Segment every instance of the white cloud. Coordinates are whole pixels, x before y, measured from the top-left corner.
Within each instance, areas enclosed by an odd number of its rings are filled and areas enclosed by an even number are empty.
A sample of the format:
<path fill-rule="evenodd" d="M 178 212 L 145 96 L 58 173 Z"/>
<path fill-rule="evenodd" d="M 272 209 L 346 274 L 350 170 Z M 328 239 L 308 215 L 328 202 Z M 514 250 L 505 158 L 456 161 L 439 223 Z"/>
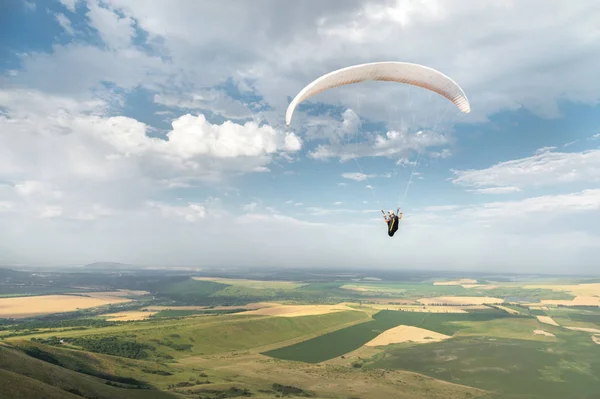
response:
<path fill-rule="evenodd" d="M 71 35 L 74 35 L 74 29 L 73 29 L 70 21 L 64 14 L 60 13 L 56 15 L 56 17 L 57 21 L 66 32 Z"/>
<path fill-rule="evenodd" d="M 495 202 L 464 208 L 457 213 L 462 217 L 467 217 L 476 219 L 507 218 L 511 219 L 516 217 L 527 216 L 537 213 L 543 214 L 545 218 L 559 218 L 567 214 L 595 211 L 600 210 L 600 189 L 590 189 L 575 193 L 534 197 L 516 201 Z"/>
<path fill-rule="evenodd" d="M 342 120 L 335 119 L 330 115 L 314 115 L 307 117 L 303 117 L 299 118 L 298 122 L 293 121 L 304 128 L 306 137 L 311 140 L 327 139 L 329 143 L 336 145 L 343 144 L 347 145 L 354 142 L 357 138 L 358 132 L 360 125 L 360 119 L 355 110 L 351 109 L 347 109 L 341 114 Z"/>
<path fill-rule="evenodd" d="M 343 173 L 341 176 L 346 179 L 352 180 L 360 182 L 366 180 L 366 179 L 376 177 L 376 175 L 369 175 L 362 173 Z"/>
<path fill-rule="evenodd" d="M 90 25 L 98 31 L 104 43 L 112 49 L 127 48 L 130 44 L 132 39 L 135 34 L 134 21 L 130 16 L 126 15 L 122 17 L 112 10 L 108 8 L 102 7 L 99 0 L 87 0 L 88 11 L 86 15 L 90 21 Z"/>
<path fill-rule="evenodd" d="M 197 110 L 208 110 L 229 119 L 248 119 L 253 117 L 253 114 L 244 103 L 231 97 L 221 90 L 211 89 L 206 89 L 190 94 L 179 95 L 171 94 L 154 94 L 154 101 L 155 103 L 173 107 Z"/>
<path fill-rule="evenodd" d="M 445 212 L 446 218 L 454 222 L 453 218 L 459 218 L 462 222 L 487 220 L 489 219 L 506 220 L 510 223 L 530 218 L 537 218 L 539 213 L 544 220 L 567 217 L 573 214 L 600 211 L 600 189 L 589 189 L 578 192 L 567 194 L 547 195 L 527 198 L 523 200 L 491 202 L 473 205 L 449 205 L 429 206 L 422 208 L 425 213 Z"/>
<path fill-rule="evenodd" d="M 455 177 L 451 180 L 455 184 L 470 187 L 505 187 L 515 187 L 519 188 L 556 185 L 557 184 L 575 182 L 593 182 L 600 181 L 600 150 L 590 150 L 581 152 L 568 153 L 558 152 L 544 152 L 530 157 L 514 160 L 499 163 L 489 168 L 477 170 L 451 170 Z"/>
<path fill-rule="evenodd" d="M 381 59 L 399 59 L 411 53 L 411 60 L 432 66 L 453 77 L 466 91 L 473 105 L 473 113 L 461 120 L 479 122 L 488 115 L 504 109 L 516 109 L 523 106 L 541 115 L 552 116 L 557 115 L 557 101 L 562 99 L 592 103 L 598 99 L 599 87 L 593 78 L 600 65 L 595 50 L 598 44 L 597 3 L 592 0 L 578 2 L 575 7 L 556 0 L 543 3 L 543 12 L 538 3 L 512 5 L 504 2 L 482 3 L 472 0 L 445 2 L 409 3 L 405 1 L 385 1 L 330 3 L 309 7 L 302 3 L 287 7 L 276 2 L 265 2 L 264 8 L 242 3 L 237 13 L 231 13 L 220 5 L 188 2 L 174 8 L 170 2 L 157 0 L 150 5 L 134 0 L 111 0 L 100 3 L 91 0 L 87 2 L 90 22 L 112 48 L 121 48 L 130 42 L 134 34 L 133 19 L 148 35 L 148 43 L 169 57 L 161 65 L 166 68 L 158 73 L 143 73 L 144 84 L 152 83 L 162 73 L 172 74 L 171 65 L 177 65 L 179 72 L 170 82 L 169 87 L 193 90 L 213 86 L 230 77 L 242 87 L 257 90 L 274 109 L 280 120 L 287 105 L 287 99 L 316 77 L 341 66 Z M 433 118 L 423 126 L 435 124 L 437 113 L 425 106 L 430 95 L 419 89 L 380 83 L 324 92 L 313 100 L 354 108 L 362 116 L 379 121 L 394 119 L 395 110 L 403 111 L 419 120 L 427 113 Z M 87 68 L 62 57 L 62 70 L 46 69 L 45 77 L 55 81 L 66 80 L 60 76 L 92 76 L 98 81 L 119 71 L 128 77 L 141 76 L 141 60 L 131 61 L 131 53 L 120 52 L 112 56 L 105 53 L 91 59 Z M 527 29 L 530 33 L 524 40 L 513 40 L 514 30 Z M 73 12 L 75 1 L 62 0 L 66 7 Z M 433 100 L 445 106 L 451 103 L 434 95 Z M 263 18 L 271 23 L 258 26 L 252 22 Z M 85 57 L 86 51 L 80 51 L 72 56 Z M 499 22 L 489 25 L 489 15 Z M 51 58 L 61 58 L 59 48 Z M 544 73 L 539 73 L 541 62 L 545 66 Z M 98 69 L 108 73 L 104 76 L 97 74 Z M 37 54 L 33 57 L 40 60 L 45 55 Z"/>
<path fill-rule="evenodd" d="M 434 151 L 430 153 L 430 157 L 433 158 L 438 158 L 445 159 L 451 156 L 452 154 L 451 150 L 445 148 L 440 151 Z"/>
<path fill-rule="evenodd" d="M 76 5 L 82 0 L 60 0 L 60 1 L 69 11 L 74 12 L 75 12 L 75 9 Z"/>
<path fill-rule="evenodd" d="M 173 152 L 184 158 L 190 158 L 196 155 L 202 155 L 207 154 L 219 158 L 242 157 L 255 157 L 273 154 L 279 150 L 297 152 L 301 147 L 299 139 L 292 133 L 288 133 L 284 136 L 269 125 L 259 126 L 253 122 L 248 122 L 243 125 L 239 125 L 228 121 L 220 125 L 214 125 L 207 121 L 203 115 L 193 116 L 189 114 L 181 117 L 173 122 L 173 130 L 167 134 L 170 149 L 164 148 L 168 153 Z"/>
<path fill-rule="evenodd" d="M 396 165 L 400 165 L 405 167 L 408 166 L 414 166 L 416 163 L 416 161 L 411 161 L 407 158 L 405 157 L 401 157 L 396 163 Z"/>
<path fill-rule="evenodd" d="M 428 132 L 419 131 L 415 134 L 410 134 L 406 132 L 390 131 L 384 135 L 372 135 L 375 137 L 370 142 L 353 145 L 351 144 L 346 145 L 342 144 L 338 145 L 320 145 L 313 151 L 309 153 L 310 157 L 316 159 L 325 159 L 335 157 L 340 158 L 340 161 L 369 156 L 374 157 L 393 157 L 406 154 L 412 151 L 417 152 L 423 152 L 430 147 L 437 147 L 447 145 L 451 143 L 451 138 L 447 135 L 441 132 L 426 131 Z"/>
<path fill-rule="evenodd" d="M 131 178 L 141 173 L 144 177 L 160 180 L 171 178 L 198 178 L 217 179 L 228 173 L 241 173 L 251 171 L 267 171 L 266 166 L 279 152 L 297 152 L 301 147 L 301 141 L 292 133 L 283 133 L 267 125 L 260 126 L 251 121 L 241 125 L 227 121 L 219 125 L 209 123 L 203 115 L 184 115 L 174 120 L 165 140 L 148 136 L 148 126 L 134 119 L 125 117 L 104 117 L 100 115 L 107 105 L 101 101 L 77 102 L 66 98 L 45 96 L 39 93 L 19 91 L 0 92 L 0 105 L 5 107 L 9 118 L 0 117 L 0 123 L 4 145 L 0 149 L 0 173 L 9 177 L 22 173 L 36 174 L 41 168 L 45 177 L 60 175 L 105 180 Z M 56 148 L 54 152 L 48 152 L 47 148 Z"/>
<path fill-rule="evenodd" d="M 240 216 L 236 218 L 237 222 L 245 224 L 250 224 L 259 222 L 276 223 L 282 223 L 295 225 L 300 226 L 323 226 L 323 224 L 319 223 L 305 221 L 288 216 L 284 215 L 276 214 L 267 214 L 253 213 Z"/>
<path fill-rule="evenodd" d="M 32 12 L 36 10 L 36 5 L 34 1 L 29 1 L 25 0 L 23 3 L 28 11 Z"/>
<path fill-rule="evenodd" d="M 512 186 L 506 186 L 502 187 L 492 187 L 472 190 L 468 190 L 470 191 L 482 194 L 505 194 L 517 192 L 519 192 L 522 190 L 520 188 Z"/>
<path fill-rule="evenodd" d="M 580 141 L 578 140 L 575 140 L 568 142 L 563 145 L 564 148 L 565 146 L 565 148 L 577 143 L 578 142 Z"/>
<path fill-rule="evenodd" d="M 548 146 L 544 147 L 537 149 L 535 153 L 537 154 L 541 154 L 547 152 L 551 152 L 551 151 L 556 149 L 558 147 L 552 146 Z"/>

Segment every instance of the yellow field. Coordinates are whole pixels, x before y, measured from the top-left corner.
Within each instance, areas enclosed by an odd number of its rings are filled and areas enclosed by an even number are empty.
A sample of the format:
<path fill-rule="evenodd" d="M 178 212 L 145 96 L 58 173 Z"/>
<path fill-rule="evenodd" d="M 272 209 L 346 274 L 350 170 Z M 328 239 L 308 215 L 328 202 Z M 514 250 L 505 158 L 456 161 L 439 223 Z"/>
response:
<path fill-rule="evenodd" d="M 533 333 L 537 335 L 543 335 L 553 337 L 555 337 L 555 335 L 551 333 L 547 332 L 543 330 L 534 330 Z"/>
<path fill-rule="evenodd" d="M 460 280 L 448 281 L 438 282 L 434 282 L 433 285 L 446 286 L 456 285 L 471 284 L 476 284 L 478 280 L 470 279 L 458 279 Z"/>
<path fill-rule="evenodd" d="M 348 290 L 363 292 L 371 291 L 367 289 L 367 288 L 359 286 L 351 285 L 342 285 L 340 288 Z"/>
<path fill-rule="evenodd" d="M 74 311 L 78 309 L 90 308 L 100 306 L 117 303 L 131 302 L 131 299 L 124 298 L 120 298 L 116 296 L 101 296 L 96 297 L 86 296 L 64 295 L 46 295 L 41 296 L 6 298 L 0 298 L 0 317 L 7 318 L 21 318 L 46 314 Z"/>
<path fill-rule="evenodd" d="M 106 321 L 127 321 L 144 320 L 157 313 L 158 312 L 146 311 L 147 312 L 141 311 L 125 311 L 121 312 L 99 315 L 102 316 L 107 317 Z"/>
<path fill-rule="evenodd" d="M 387 330 L 370 341 L 365 344 L 365 346 L 383 346 L 396 343 L 407 342 L 417 342 L 421 343 L 426 342 L 435 342 L 450 338 L 450 336 L 412 326 L 401 325 Z"/>
<path fill-rule="evenodd" d="M 418 302 L 427 305 L 437 304 L 452 305 L 473 305 L 496 304 L 502 303 L 505 301 L 501 298 L 487 297 L 478 297 L 456 296 L 442 296 L 444 297 L 427 298 L 423 298 L 418 300 Z"/>
<path fill-rule="evenodd" d="M 249 312 L 236 313 L 236 315 L 264 315 L 284 317 L 295 317 L 326 314 L 339 311 L 358 310 L 349 307 L 347 304 L 327 305 L 289 305 L 273 304 L 273 306 L 266 307 L 255 310 L 247 311 Z"/>
<path fill-rule="evenodd" d="M 224 284 L 242 286 L 249 288 L 262 289 L 273 289 L 288 290 L 298 288 L 307 284 L 287 281 L 268 281 L 258 280 L 240 279 L 236 279 L 213 277 L 193 277 L 194 280 L 203 281 L 210 281 Z"/>
<path fill-rule="evenodd" d="M 539 321 L 546 324 L 557 326 L 559 326 L 551 317 L 547 316 L 536 316 L 538 320 Z"/>
<path fill-rule="evenodd" d="M 564 327 L 570 330 L 586 332 L 597 334 L 600 334 L 600 329 L 592 328 L 573 327 Z"/>
<path fill-rule="evenodd" d="M 529 306 L 529 309 L 532 310 L 548 310 L 548 307 L 544 306 Z"/>
<path fill-rule="evenodd" d="M 494 306 L 505 311 L 510 314 L 514 314 L 516 315 L 521 314 L 520 312 L 514 309 L 499 305 L 496 305 Z"/>
<path fill-rule="evenodd" d="M 577 296 L 572 300 L 544 300 L 540 301 L 544 304 L 549 305 L 576 306 L 600 306 L 600 297 L 596 296 Z"/>
<path fill-rule="evenodd" d="M 529 289 L 548 289 L 559 292 L 566 292 L 576 296 L 589 297 L 600 296 L 600 283 L 592 283 L 588 284 L 561 285 L 546 284 L 544 285 L 527 285 L 522 288 Z"/>

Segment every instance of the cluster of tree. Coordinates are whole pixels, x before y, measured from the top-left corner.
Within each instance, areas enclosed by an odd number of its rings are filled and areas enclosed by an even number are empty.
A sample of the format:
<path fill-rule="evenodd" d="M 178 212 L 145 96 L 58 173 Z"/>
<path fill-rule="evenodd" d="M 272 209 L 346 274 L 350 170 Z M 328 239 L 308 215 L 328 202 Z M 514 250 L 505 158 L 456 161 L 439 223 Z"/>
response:
<path fill-rule="evenodd" d="M 62 340 L 55 336 L 51 336 L 46 339 L 42 338 L 31 338 L 31 341 L 47 345 L 56 346 L 62 344 L 63 342 Z"/>
<path fill-rule="evenodd" d="M 283 396 L 289 395 L 305 397 L 314 397 L 315 394 L 305 391 L 300 388 L 292 386 L 279 384 L 275 382 L 272 386 L 272 389 Z"/>
<path fill-rule="evenodd" d="M 63 341 L 73 345 L 78 346 L 88 351 L 93 352 L 135 359 L 146 359 L 149 355 L 147 351 L 154 349 L 152 346 L 145 344 L 138 343 L 132 340 L 125 339 L 115 336 L 108 336 L 106 337 L 79 337 L 75 338 L 71 337 L 67 338 L 63 338 Z"/>

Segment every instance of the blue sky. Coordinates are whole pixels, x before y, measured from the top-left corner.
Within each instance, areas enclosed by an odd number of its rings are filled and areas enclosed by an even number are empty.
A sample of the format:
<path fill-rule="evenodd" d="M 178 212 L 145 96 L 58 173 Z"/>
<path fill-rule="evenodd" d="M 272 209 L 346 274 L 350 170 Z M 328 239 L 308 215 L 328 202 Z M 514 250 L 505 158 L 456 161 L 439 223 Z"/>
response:
<path fill-rule="evenodd" d="M 180 266 L 318 266 L 526 271 L 556 273 L 596 271 L 600 252 L 600 71 L 600 6 L 592 0 L 569 4 L 558 1 L 325 1 L 311 4 L 270 0 L 247 2 L 104 0 L 27 1 L 4 4 L 0 42 L 0 201 L 0 264 L 82 264 L 100 260 Z M 394 83 L 368 82 L 330 90 L 309 99 L 296 110 L 291 127 L 285 128 L 285 111 L 292 98 L 310 81 L 333 70 L 358 63 L 390 60 L 415 62 L 436 68 L 456 80 L 466 92 L 473 112 L 462 115 L 447 99 L 418 88 Z M 388 237 L 379 210 L 399 207 L 405 212 L 401 227 L 393 240 Z"/>

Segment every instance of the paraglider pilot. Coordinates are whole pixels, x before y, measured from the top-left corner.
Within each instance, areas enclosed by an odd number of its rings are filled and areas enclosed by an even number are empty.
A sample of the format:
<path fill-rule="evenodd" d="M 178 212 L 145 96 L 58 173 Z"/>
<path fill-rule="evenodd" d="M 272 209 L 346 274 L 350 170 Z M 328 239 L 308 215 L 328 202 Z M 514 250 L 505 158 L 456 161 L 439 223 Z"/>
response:
<path fill-rule="evenodd" d="M 403 218 L 402 217 L 402 212 L 399 212 L 399 207 L 396 212 L 400 215 L 398 217 L 391 209 L 388 213 L 388 215 L 387 216 L 383 210 L 380 211 L 383 213 L 385 222 L 388 226 L 388 236 L 393 237 L 398 228 L 399 219 Z"/>

